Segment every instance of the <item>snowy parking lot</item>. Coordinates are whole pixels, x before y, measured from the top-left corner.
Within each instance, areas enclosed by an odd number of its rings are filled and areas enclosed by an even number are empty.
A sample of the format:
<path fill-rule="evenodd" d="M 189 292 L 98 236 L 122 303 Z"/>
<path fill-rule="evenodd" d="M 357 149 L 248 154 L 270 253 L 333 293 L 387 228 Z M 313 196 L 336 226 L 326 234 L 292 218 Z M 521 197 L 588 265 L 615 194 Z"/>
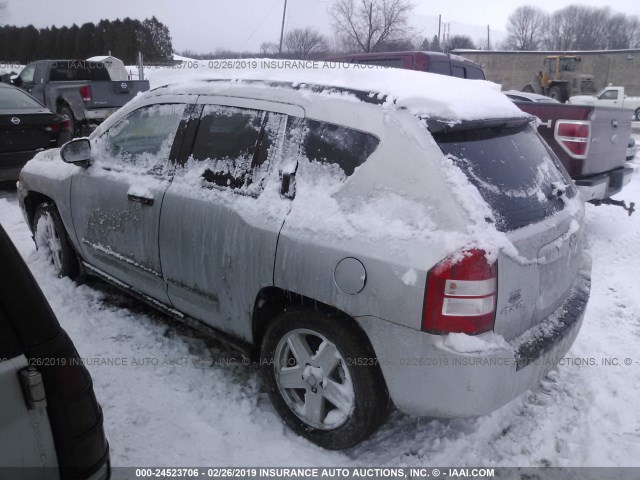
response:
<path fill-rule="evenodd" d="M 519 466 L 640 466 L 640 414 L 636 403 L 640 393 L 640 297 L 637 286 L 640 273 L 640 212 L 630 217 L 619 207 L 587 205 L 587 248 L 593 259 L 592 293 L 583 327 L 568 357 L 540 385 L 491 415 L 475 419 L 443 420 L 410 417 L 393 412 L 386 424 L 370 439 L 352 450 L 330 453 L 302 439 L 285 427 L 263 391 L 256 366 L 248 365 L 219 345 L 94 279 L 82 284 L 55 277 L 51 268 L 37 252 L 18 206 L 15 189 L 0 190 L 0 221 L 29 265 L 64 328 L 70 334 L 93 377 L 96 394 L 103 407 L 113 466 L 352 466 L 363 465 L 408 466 L 428 465 Z M 617 198 L 640 203 L 640 172 Z"/>

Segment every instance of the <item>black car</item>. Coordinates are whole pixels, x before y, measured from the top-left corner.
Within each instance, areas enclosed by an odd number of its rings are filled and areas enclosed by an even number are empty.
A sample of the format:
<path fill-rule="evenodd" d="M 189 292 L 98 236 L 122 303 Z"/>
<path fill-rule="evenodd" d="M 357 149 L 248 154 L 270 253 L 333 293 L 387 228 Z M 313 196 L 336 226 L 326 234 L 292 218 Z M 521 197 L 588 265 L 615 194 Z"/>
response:
<path fill-rule="evenodd" d="M 68 335 L 61 327 L 31 273 L 0 224 L 0 256 L 2 263 L 0 274 L 0 478 L 19 480 L 41 478 L 105 480 L 110 477 L 109 446 L 103 428 L 103 415 L 94 393 L 92 379 Z"/>
<path fill-rule="evenodd" d="M 0 83 L 0 182 L 17 180 L 21 169 L 38 151 L 59 146 L 62 142 L 70 139 L 70 123 L 68 119 L 52 112 L 34 98 L 27 93 L 11 85 Z"/>

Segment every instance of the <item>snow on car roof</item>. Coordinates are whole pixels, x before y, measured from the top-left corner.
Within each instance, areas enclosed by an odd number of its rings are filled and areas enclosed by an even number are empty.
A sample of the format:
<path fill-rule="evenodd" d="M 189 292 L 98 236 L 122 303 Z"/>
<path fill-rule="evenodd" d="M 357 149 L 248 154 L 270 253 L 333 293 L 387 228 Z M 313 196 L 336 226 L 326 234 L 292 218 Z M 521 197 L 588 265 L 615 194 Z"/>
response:
<path fill-rule="evenodd" d="M 383 105 L 388 108 L 405 108 L 415 114 L 457 121 L 509 117 L 528 117 L 500 92 L 500 85 L 488 81 L 464 79 L 430 73 L 375 66 L 319 61 L 306 61 L 263 59 L 244 59 L 209 62 L 193 70 L 158 70 L 149 74 L 152 88 L 171 84 L 172 89 L 197 89 L 197 81 L 212 80 L 281 82 L 293 85 L 308 84 L 364 92 L 370 97 L 386 98 Z M 207 65 L 247 66 L 251 68 L 207 68 Z"/>

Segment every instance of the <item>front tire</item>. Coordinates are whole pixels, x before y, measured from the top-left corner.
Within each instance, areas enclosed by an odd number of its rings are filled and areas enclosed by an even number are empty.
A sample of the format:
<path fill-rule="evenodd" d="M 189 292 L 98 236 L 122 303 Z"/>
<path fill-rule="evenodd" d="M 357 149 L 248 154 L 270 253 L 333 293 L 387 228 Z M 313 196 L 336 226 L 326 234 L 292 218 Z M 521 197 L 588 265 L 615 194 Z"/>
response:
<path fill-rule="evenodd" d="M 73 279 L 77 276 L 79 271 L 77 258 L 70 242 L 62 221 L 57 210 L 53 204 L 46 202 L 39 205 L 36 209 L 33 222 L 33 231 L 37 250 L 43 253 L 49 259 L 55 270 L 58 277 L 69 277 Z"/>
<path fill-rule="evenodd" d="M 635 110 L 634 115 L 634 120 L 636 121 L 640 121 L 640 108 L 639 108 Z"/>
<path fill-rule="evenodd" d="M 549 97 L 554 99 L 562 103 L 565 103 L 567 99 L 567 96 L 564 89 L 558 86 L 554 86 L 549 89 L 548 94 Z"/>
<path fill-rule="evenodd" d="M 344 317 L 328 315 L 320 312 L 300 308 L 287 310 L 279 314 L 268 327 L 263 340 L 261 352 L 261 370 L 271 401 L 287 425 L 298 434 L 327 449 L 342 449 L 354 446 L 369 437 L 386 419 L 390 405 L 390 399 L 376 359 L 364 335 Z"/>

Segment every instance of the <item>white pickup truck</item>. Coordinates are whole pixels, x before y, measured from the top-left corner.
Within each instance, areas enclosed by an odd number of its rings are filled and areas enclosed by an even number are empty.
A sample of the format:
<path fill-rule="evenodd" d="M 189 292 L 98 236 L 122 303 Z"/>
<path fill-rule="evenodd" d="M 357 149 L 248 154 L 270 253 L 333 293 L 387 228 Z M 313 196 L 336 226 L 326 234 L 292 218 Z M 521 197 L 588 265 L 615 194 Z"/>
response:
<path fill-rule="evenodd" d="M 581 105 L 597 105 L 622 108 L 626 109 L 633 110 L 633 119 L 640 122 L 640 97 L 630 97 L 626 96 L 624 87 L 610 85 L 606 87 L 594 96 L 588 95 L 571 96 L 567 103 Z"/>

